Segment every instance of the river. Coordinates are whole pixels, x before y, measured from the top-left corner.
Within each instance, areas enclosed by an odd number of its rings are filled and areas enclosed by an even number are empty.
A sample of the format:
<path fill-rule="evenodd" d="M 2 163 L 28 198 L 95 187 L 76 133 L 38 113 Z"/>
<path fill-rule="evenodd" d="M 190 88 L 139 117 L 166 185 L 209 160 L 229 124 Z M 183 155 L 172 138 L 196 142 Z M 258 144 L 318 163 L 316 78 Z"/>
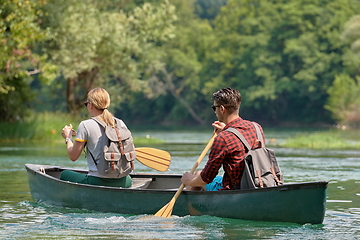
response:
<path fill-rule="evenodd" d="M 35 202 L 31 199 L 24 163 L 57 165 L 66 167 L 87 168 L 83 154 L 77 162 L 71 162 L 67 157 L 64 143 L 38 145 L 34 144 L 12 144 L 0 143 L 0 180 L 1 184 L 0 199 L 0 239 L 360 239 L 360 150 L 315 150 L 272 147 L 275 151 L 286 182 L 329 181 L 326 214 L 323 224 L 313 225 L 307 224 L 303 225 L 288 223 L 278 223 L 229 219 L 206 216 L 189 216 L 181 217 L 173 216 L 169 219 L 144 218 L 144 215 L 135 216 L 119 214 L 101 213 L 78 209 L 61 208 Z M 172 161 L 168 173 L 182 173 L 191 169 L 210 137 L 212 133 L 196 132 L 177 132 L 150 132 L 134 133 L 134 136 L 149 136 L 163 139 L 166 143 L 150 147 L 163 149 L 171 153 Z M 295 132 L 281 132 L 269 131 L 265 129 L 266 139 L 275 139 L 279 142 Z M 136 167 L 136 172 L 156 172 L 137 162 Z M 200 166 L 200 169 L 205 163 L 206 157 Z"/>

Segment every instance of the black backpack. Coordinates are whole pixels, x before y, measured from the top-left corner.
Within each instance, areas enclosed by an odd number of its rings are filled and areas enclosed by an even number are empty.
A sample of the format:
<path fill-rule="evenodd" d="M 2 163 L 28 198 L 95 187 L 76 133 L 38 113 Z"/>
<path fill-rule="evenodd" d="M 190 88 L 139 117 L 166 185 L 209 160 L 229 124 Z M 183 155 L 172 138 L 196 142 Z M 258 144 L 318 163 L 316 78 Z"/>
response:
<path fill-rule="evenodd" d="M 262 146 L 252 150 L 250 145 L 245 138 L 237 129 L 233 128 L 225 129 L 228 131 L 233 133 L 241 140 L 244 145 L 248 150 L 248 152 L 244 160 L 245 163 L 244 170 L 241 180 L 240 189 L 251 189 L 269 187 L 278 186 L 283 184 L 283 175 L 276 159 L 274 151 L 270 149 L 266 148 L 259 127 L 253 122 L 252 122 L 255 127 L 257 135 L 258 140 Z"/>
<path fill-rule="evenodd" d="M 133 162 L 136 157 L 135 149 L 132 136 L 130 130 L 125 127 L 120 127 L 120 119 L 114 118 L 115 124 L 115 128 L 105 124 L 100 118 L 94 117 L 92 119 L 96 121 L 100 126 L 104 128 L 106 136 L 103 140 L 102 145 L 105 147 L 103 148 L 104 154 L 100 154 L 100 158 L 95 160 L 93 154 L 89 151 L 90 154 L 94 162 L 97 167 L 99 173 L 109 178 L 120 178 L 126 176 L 133 171 Z"/>

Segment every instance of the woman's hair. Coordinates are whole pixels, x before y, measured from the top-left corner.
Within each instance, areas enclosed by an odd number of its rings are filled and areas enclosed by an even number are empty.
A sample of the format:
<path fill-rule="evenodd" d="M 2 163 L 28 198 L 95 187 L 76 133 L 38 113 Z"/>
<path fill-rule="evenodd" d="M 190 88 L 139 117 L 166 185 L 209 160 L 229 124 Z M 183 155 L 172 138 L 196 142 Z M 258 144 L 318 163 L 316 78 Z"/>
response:
<path fill-rule="evenodd" d="M 240 107 L 242 99 L 241 95 L 239 91 L 235 89 L 232 89 L 228 87 L 229 88 L 224 88 L 219 90 L 213 94 L 212 100 L 218 104 L 222 105 L 226 108 L 230 110 L 231 112 L 238 111 Z"/>
<path fill-rule="evenodd" d="M 95 108 L 99 110 L 103 110 L 102 118 L 105 123 L 110 126 L 115 127 L 115 123 L 113 117 L 114 117 L 112 113 L 107 109 L 110 105 L 110 98 L 109 93 L 104 89 L 100 88 L 96 88 L 89 91 L 87 96 L 87 100 L 91 102 L 94 106 Z"/>

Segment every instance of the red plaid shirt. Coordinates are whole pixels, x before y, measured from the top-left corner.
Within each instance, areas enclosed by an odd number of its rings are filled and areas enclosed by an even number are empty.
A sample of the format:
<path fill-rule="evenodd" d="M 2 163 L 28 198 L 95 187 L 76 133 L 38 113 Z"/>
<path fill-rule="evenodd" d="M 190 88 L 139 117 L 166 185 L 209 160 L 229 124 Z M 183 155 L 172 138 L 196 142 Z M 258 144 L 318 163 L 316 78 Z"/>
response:
<path fill-rule="evenodd" d="M 225 130 L 231 127 L 237 129 L 245 138 L 253 148 L 258 146 L 253 146 L 257 138 L 256 134 L 256 130 L 252 123 L 239 117 L 227 124 L 223 130 L 218 135 L 215 139 L 210 152 L 208 161 L 200 174 L 202 179 L 206 183 L 210 183 L 216 176 L 220 168 L 225 164 L 227 167 L 223 168 L 225 171 L 222 183 L 224 187 L 220 190 L 235 189 L 228 174 L 228 169 L 235 186 L 240 186 L 240 183 L 244 167 L 244 158 L 248 151 L 238 137 L 234 134 Z M 263 131 L 260 125 L 258 124 L 263 137 L 263 141 L 265 141 Z"/>

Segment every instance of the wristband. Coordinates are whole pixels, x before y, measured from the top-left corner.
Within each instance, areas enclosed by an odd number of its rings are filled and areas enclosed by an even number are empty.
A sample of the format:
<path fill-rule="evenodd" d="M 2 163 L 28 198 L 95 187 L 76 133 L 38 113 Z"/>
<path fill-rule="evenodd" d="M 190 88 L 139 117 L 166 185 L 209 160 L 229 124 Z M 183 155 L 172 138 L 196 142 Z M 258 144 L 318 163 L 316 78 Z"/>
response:
<path fill-rule="evenodd" d="M 72 139 L 71 138 L 67 138 L 65 139 L 65 143 L 66 145 L 68 141 L 72 141 Z"/>

